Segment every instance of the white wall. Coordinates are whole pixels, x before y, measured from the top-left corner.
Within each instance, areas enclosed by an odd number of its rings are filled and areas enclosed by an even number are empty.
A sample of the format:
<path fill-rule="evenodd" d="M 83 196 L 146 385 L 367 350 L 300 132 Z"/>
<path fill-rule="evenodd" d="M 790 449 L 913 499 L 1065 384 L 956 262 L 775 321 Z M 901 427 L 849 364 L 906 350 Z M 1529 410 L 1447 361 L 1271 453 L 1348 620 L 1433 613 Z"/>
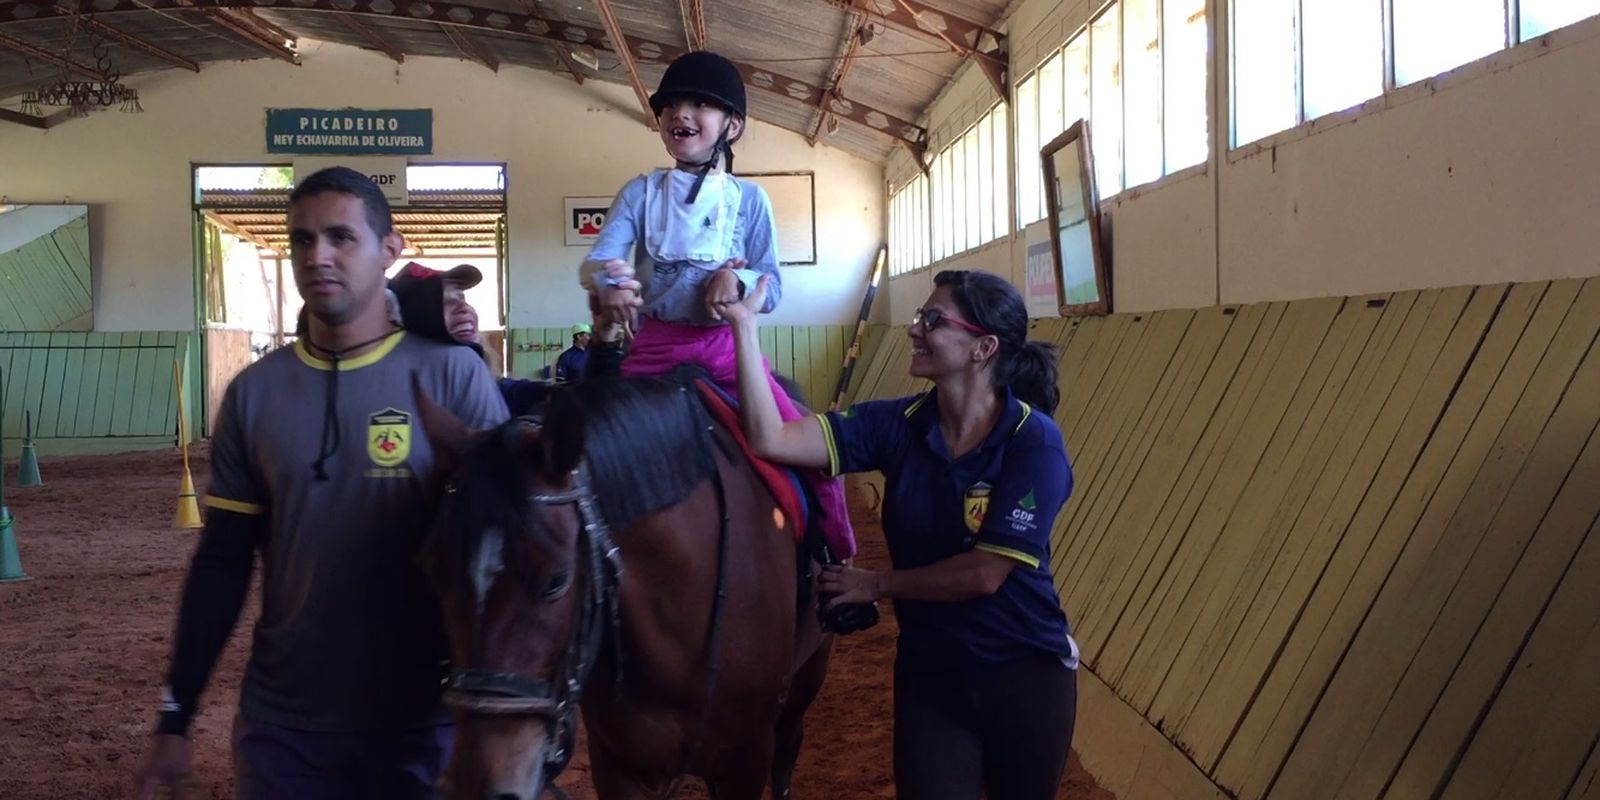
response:
<path fill-rule="evenodd" d="M 1211 160 L 1200 168 L 1108 198 L 1102 205 L 1111 233 L 1112 292 L 1115 311 L 1137 311 L 1600 274 L 1600 162 L 1593 145 L 1600 137 L 1600 25 L 1597 17 L 1340 114 L 1233 151 L 1214 146 Z M 1079 28 L 1100 0 L 1023 0 L 1006 21 L 1013 48 L 1013 79 L 1020 79 Z M 968 117 L 975 103 L 993 101 L 993 91 L 966 75 L 934 105 L 926 124 L 933 130 Z M 1020 235 L 1009 239 L 1011 274 L 1020 286 L 1025 250 Z M 1213 75 L 1212 109 L 1228 108 L 1226 75 Z M 979 264 L 990 260 L 978 252 L 958 256 L 930 269 Z M 898 153 L 886 167 L 892 181 L 914 168 Z M 1213 113 L 1213 141 L 1227 141 L 1226 120 Z M 1211 0 L 1211 20 L 1224 25 L 1225 0 Z M 890 313 L 901 321 L 911 313 L 897 304 Z M 914 291 L 890 291 L 895 300 Z"/>
<path fill-rule="evenodd" d="M 100 113 L 44 132 L 0 124 L 0 194 L 9 202 L 76 202 L 92 204 L 96 325 L 98 330 L 178 330 L 193 327 L 193 292 L 190 163 L 288 163 L 289 157 L 265 154 L 265 107 L 433 108 L 436 152 L 412 163 L 482 161 L 508 163 L 512 326 L 560 326 L 580 321 L 588 314 L 574 276 L 585 250 L 563 246 L 562 197 L 613 194 L 629 177 L 668 162 L 658 138 L 645 127 L 631 89 L 590 80 L 580 87 L 568 78 L 516 67 L 503 67 L 498 74 L 462 61 L 417 57 L 397 66 L 383 56 L 339 45 L 301 40 L 302 67 L 271 60 L 208 64 L 197 74 L 172 70 L 135 79 L 146 114 Z M 884 232 L 882 167 L 829 147 L 810 148 L 800 136 L 756 121 L 737 149 L 739 172 L 814 171 L 816 181 L 818 266 L 784 267 L 785 300 L 771 320 L 776 324 L 840 324 L 854 321 L 869 270 Z"/>

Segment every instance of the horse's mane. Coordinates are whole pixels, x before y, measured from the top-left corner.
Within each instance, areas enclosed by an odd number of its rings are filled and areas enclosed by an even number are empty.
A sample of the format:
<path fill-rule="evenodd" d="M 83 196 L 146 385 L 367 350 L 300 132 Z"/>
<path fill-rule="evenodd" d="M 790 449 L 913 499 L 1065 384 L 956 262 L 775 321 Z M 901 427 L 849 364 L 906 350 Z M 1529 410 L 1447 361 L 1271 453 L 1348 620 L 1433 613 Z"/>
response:
<path fill-rule="evenodd" d="M 592 378 L 552 393 L 543 420 L 555 463 L 576 463 L 580 455 L 586 459 L 589 478 L 607 525 L 618 533 L 642 517 L 682 502 L 699 483 L 716 471 L 710 418 L 691 380 L 700 373 L 685 369 L 663 378 Z"/>

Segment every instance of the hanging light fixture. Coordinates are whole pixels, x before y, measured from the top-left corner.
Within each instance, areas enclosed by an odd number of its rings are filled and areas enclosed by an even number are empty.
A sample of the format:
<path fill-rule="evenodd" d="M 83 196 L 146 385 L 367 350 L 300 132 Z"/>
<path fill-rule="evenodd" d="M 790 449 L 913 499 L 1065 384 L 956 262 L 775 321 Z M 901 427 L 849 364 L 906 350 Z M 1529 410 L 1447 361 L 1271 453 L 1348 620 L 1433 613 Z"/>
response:
<path fill-rule="evenodd" d="M 103 77 L 87 80 L 77 80 L 72 77 L 69 66 L 72 41 L 77 30 L 77 20 L 75 14 L 69 23 L 69 27 L 61 52 L 60 77 L 24 95 L 22 102 L 22 112 L 42 116 L 42 106 L 65 107 L 71 117 L 84 117 L 95 108 L 119 105 L 123 113 L 144 113 L 136 91 L 121 83 L 121 74 L 113 69 L 109 46 L 93 33 L 92 51 L 95 59 L 95 71 Z"/>

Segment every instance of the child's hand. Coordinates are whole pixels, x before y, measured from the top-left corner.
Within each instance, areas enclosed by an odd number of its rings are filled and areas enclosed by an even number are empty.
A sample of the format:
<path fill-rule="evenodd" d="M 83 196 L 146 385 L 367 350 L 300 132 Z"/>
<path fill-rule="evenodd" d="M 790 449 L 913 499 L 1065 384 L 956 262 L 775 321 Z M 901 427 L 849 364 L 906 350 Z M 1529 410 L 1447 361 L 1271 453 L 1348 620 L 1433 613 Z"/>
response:
<path fill-rule="evenodd" d="M 631 332 L 636 329 L 637 310 L 642 306 L 641 285 L 635 280 L 633 267 L 618 258 L 607 263 L 595 282 L 598 295 L 598 304 L 600 312 L 610 323 L 623 326 L 626 331 Z"/>
<path fill-rule="evenodd" d="M 746 259 L 731 259 L 715 272 L 707 283 L 704 292 L 704 298 L 708 314 L 714 319 L 722 319 L 721 310 L 731 304 L 737 304 L 740 300 L 740 281 L 734 271 L 748 265 Z"/>
<path fill-rule="evenodd" d="M 726 320 L 735 328 L 739 328 L 754 321 L 759 313 L 765 302 L 770 275 L 763 274 L 758 279 L 755 287 L 748 292 L 744 299 L 717 307 L 712 314 L 718 318 Z"/>

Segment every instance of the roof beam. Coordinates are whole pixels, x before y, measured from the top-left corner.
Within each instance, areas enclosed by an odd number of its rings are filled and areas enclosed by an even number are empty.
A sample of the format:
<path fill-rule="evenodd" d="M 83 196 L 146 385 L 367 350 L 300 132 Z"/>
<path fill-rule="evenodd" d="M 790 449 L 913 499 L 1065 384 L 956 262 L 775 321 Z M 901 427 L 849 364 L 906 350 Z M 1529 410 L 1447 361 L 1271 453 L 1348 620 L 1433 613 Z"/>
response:
<path fill-rule="evenodd" d="M 585 79 L 583 73 L 567 45 L 557 42 L 550 42 L 549 45 L 552 50 L 562 62 L 577 84 L 582 85 Z M 524 4 L 529 15 L 533 18 L 548 23 L 551 18 L 541 7 L 539 0 L 524 0 Z"/>
<path fill-rule="evenodd" d="M 200 69 L 198 63 L 156 45 L 134 35 L 108 25 L 92 17 L 79 18 L 80 24 L 109 38 L 116 40 L 176 67 L 196 72 Z"/>
<path fill-rule="evenodd" d="M 404 63 L 404 54 L 390 41 L 371 27 L 365 24 L 358 16 L 341 12 L 333 13 L 335 19 L 370 45 L 384 54 L 397 63 Z"/>
<path fill-rule="evenodd" d="M 388 0 L 95 0 L 95 13 L 100 19 L 112 13 L 234 8 L 280 8 L 290 11 L 346 12 L 363 16 L 447 22 L 463 27 L 572 45 L 607 46 L 606 31 L 586 26 L 513 12 L 443 0 L 396 5 Z M 836 97 L 827 99 L 821 87 L 764 69 L 735 62 L 750 88 L 772 94 L 819 109 L 827 102 L 829 111 L 838 118 L 870 128 L 892 138 L 914 144 L 926 141 L 927 131 L 919 125 L 877 108 Z M 47 5 L 0 3 L 0 24 L 19 20 L 70 16 L 75 9 L 70 2 Z M 681 47 L 636 37 L 625 37 L 626 45 L 618 48 L 642 60 L 665 64 L 686 51 Z M 17 13 L 24 6 L 30 7 L 26 14 Z"/>
<path fill-rule="evenodd" d="M 16 38 L 0 33 L 0 46 L 14 50 L 32 58 L 44 61 L 98 81 L 110 81 L 110 76 L 105 73 L 74 61 L 58 53 L 54 53 Z"/>
<path fill-rule="evenodd" d="M 228 30 L 247 43 L 254 45 L 276 57 L 298 66 L 299 62 L 298 52 L 287 42 L 294 37 L 278 38 L 276 34 L 263 27 L 258 27 L 259 20 L 226 7 L 218 7 L 214 3 L 212 7 L 203 8 L 202 13 L 211 21 Z M 176 0 L 181 4 L 185 0 Z"/>
<path fill-rule="evenodd" d="M 269 250 L 281 257 L 287 255 L 264 239 L 251 232 L 240 227 L 225 217 L 211 210 L 204 210 L 203 213 L 206 219 L 221 228 L 245 241 L 250 243 L 261 249 Z"/>
<path fill-rule="evenodd" d="M 850 12 L 846 34 L 847 40 L 841 53 L 832 66 L 825 96 L 830 99 L 838 98 L 844 81 L 854 63 L 855 55 L 861 44 L 864 18 L 859 12 Z M 810 146 L 815 147 L 829 116 L 829 112 L 824 107 L 816 116 L 807 138 Z"/>
<path fill-rule="evenodd" d="M 494 57 L 477 41 L 468 33 L 464 32 L 454 25 L 445 23 L 439 25 L 461 54 L 469 60 L 479 63 L 497 73 L 499 66 L 499 61 Z"/>
<path fill-rule="evenodd" d="M 898 28 L 944 44 L 956 52 L 976 62 L 1002 99 L 1008 97 L 1006 83 L 1009 64 L 1005 35 L 981 24 L 929 6 L 918 0 L 890 0 L 880 3 L 873 0 L 824 0 L 835 6 L 881 18 Z"/>
<path fill-rule="evenodd" d="M 618 56 L 628 75 L 630 83 L 640 101 L 648 127 L 653 131 L 658 129 L 656 116 L 651 107 L 649 95 L 643 85 L 634 56 L 627 39 L 612 8 L 609 0 L 596 0 L 598 10 L 614 51 Z"/>
<path fill-rule="evenodd" d="M 690 50 L 695 51 L 706 49 L 708 39 L 704 11 L 704 0 L 679 0 L 680 13 L 683 18 L 687 45 Z"/>

